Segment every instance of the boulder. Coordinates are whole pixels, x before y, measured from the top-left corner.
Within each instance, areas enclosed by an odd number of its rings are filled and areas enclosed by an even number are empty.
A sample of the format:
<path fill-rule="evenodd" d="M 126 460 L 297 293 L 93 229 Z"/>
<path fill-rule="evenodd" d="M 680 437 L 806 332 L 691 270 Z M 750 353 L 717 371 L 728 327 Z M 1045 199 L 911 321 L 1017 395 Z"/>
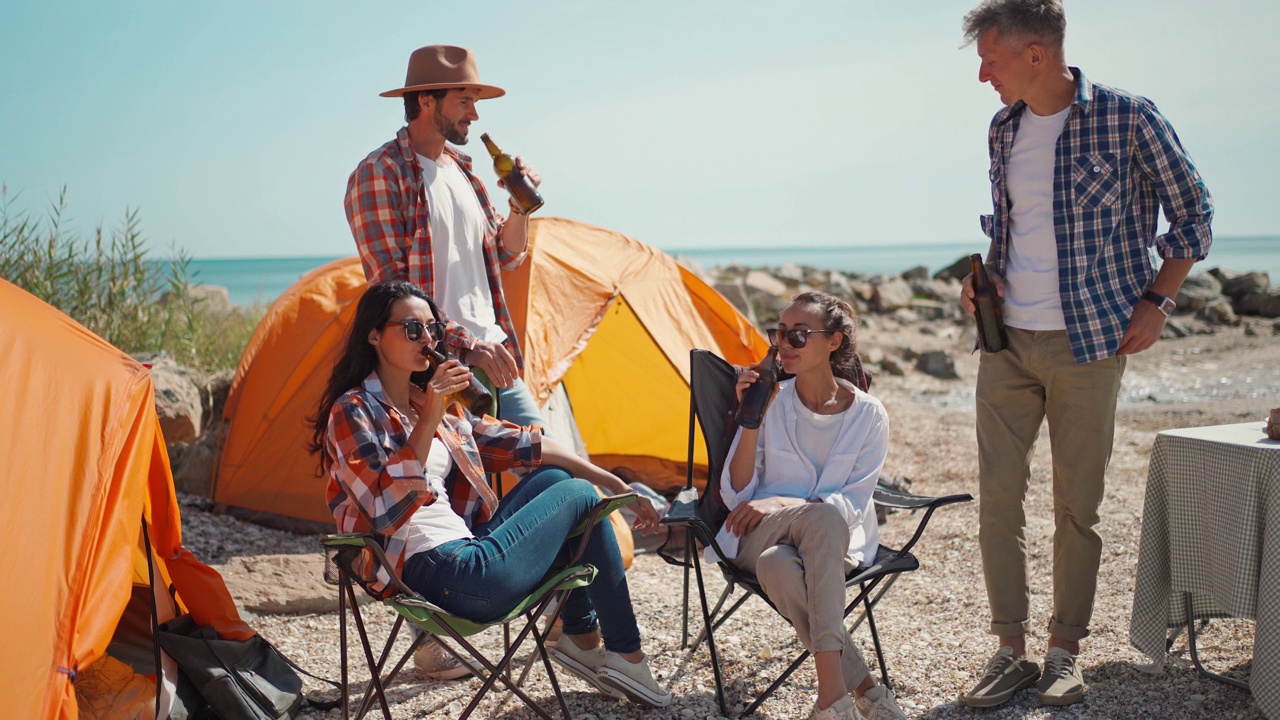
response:
<path fill-rule="evenodd" d="M 929 375 L 943 379 L 959 379 L 954 360 L 950 354 L 942 350 L 935 350 L 921 353 L 916 361 L 916 369 Z"/>
<path fill-rule="evenodd" d="M 901 276 L 904 280 L 911 281 L 917 281 L 929 279 L 928 267 L 922 265 L 918 265 L 907 270 L 902 273 Z"/>
<path fill-rule="evenodd" d="M 170 447 L 170 457 L 175 488 L 179 491 L 201 496 L 209 497 L 216 460 L 215 441 L 216 433 L 208 433 L 198 441 L 185 446 L 176 444 Z"/>
<path fill-rule="evenodd" d="M 971 271 L 971 264 L 969 256 L 965 255 L 956 260 L 954 263 L 934 274 L 934 279 L 941 280 L 947 280 L 962 281 L 964 277 L 968 276 Z"/>
<path fill-rule="evenodd" d="M 1222 299 L 1221 284 L 1216 277 L 1207 273 L 1201 273 L 1187 278 L 1180 289 L 1175 299 L 1178 311 L 1191 312 L 1198 312 Z"/>
<path fill-rule="evenodd" d="M 1223 282 L 1222 287 L 1222 293 L 1238 302 L 1243 296 L 1266 292 L 1270 286 L 1268 273 L 1255 271 L 1233 277 Z M 1240 310 L 1237 303 L 1236 310 Z"/>
<path fill-rule="evenodd" d="M 913 297 L 913 293 L 909 284 L 901 280 L 890 280 L 876 285 L 874 297 L 871 304 L 873 309 L 881 313 L 887 313 L 909 307 Z"/>
<path fill-rule="evenodd" d="M 187 443 L 195 439 L 203 428 L 205 403 L 199 388 L 206 383 L 198 371 L 178 366 L 169 354 L 165 352 L 149 356 L 139 356 L 137 360 L 151 365 L 151 371 L 155 392 L 155 403 L 165 441 L 169 443 Z"/>
<path fill-rule="evenodd" d="M 1235 326 L 1240 324 L 1240 319 L 1234 311 L 1229 300 L 1219 294 L 1217 298 L 1199 310 L 1197 317 L 1213 325 L 1224 325 Z"/>

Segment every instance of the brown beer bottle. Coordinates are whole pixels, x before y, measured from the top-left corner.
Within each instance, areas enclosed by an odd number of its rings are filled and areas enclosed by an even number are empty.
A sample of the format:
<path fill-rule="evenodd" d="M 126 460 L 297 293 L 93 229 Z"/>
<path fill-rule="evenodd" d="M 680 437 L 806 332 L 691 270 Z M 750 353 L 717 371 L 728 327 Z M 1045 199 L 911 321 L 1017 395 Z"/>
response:
<path fill-rule="evenodd" d="M 535 211 L 544 204 L 544 200 L 529 178 L 516 169 L 513 157 L 501 151 L 487 133 L 480 136 L 493 159 L 495 172 L 503 182 L 518 212 L 526 215 Z"/>
<path fill-rule="evenodd" d="M 493 405 L 493 396 L 474 373 L 468 387 L 461 391 L 457 399 L 465 406 L 472 415 L 479 416 L 491 412 Z M 434 369 L 452 357 L 440 352 L 428 344 L 424 346 L 422 352 L 429 360 Z"/>
<path fill-rule="evenodd" d="M 1000 300 L 987 274 L 982 255 L 976 253 L 971 255 L 972 277 L 972 284 L 976 309 L 975 318 L 977 326 L 979 347 L 986 352 L 998 352 L 1007 348 L 1007 339 L 1003 320 Z"/>
<path fill-rule="evenodd" d="M 746 389 L 740 402 L 734 419 L 738 426 L 749 429 L 756 429 L 760 427 L 765 412 L 773 396 L 779 373 L 778 346 L 770 346 L 769 350 L 755 370 L 760 377 Z"/>

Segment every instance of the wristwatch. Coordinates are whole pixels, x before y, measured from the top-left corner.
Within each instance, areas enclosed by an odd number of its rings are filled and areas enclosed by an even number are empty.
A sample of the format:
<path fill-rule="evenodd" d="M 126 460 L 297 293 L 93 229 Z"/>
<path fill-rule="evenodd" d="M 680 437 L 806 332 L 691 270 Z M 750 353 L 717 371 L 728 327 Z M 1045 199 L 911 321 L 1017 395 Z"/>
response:
<path fill-rule="evenodd" d="M 1155 305 L 1166 317 L 1170 316 L 1176 308 L 1176 302 L 1171 298 L 1161 295 L 1148 289 L 1141 298 Z"/>

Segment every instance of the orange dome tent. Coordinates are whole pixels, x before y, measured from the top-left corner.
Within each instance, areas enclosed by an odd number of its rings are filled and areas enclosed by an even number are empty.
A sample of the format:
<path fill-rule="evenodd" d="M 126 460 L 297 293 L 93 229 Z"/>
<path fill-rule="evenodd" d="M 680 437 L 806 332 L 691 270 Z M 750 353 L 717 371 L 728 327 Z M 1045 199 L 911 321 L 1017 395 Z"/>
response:
<path fill-rule="evenodd" d="M 0 375 L 11 411 L 0 415 L 0 446 L 7 502 L 0 506 L 0 523 L 4 528 L 0 565 L 5 591 L 0 597 L 0 616 L 8 618 L 0 679 L 5 717 L 74 718 L 78 716 L 74 678 L 109 652 L 114 656 L 126 646 L 123 617 L 143 617 L 148 636 L 153 601 L 160 623 L 185 610 L 200 624 L 214 626 L 224 638 L 246 639 L 255 633 L 241 620 L 220 576 L 182 548 L 181 524 L 168 459 L 154 405 L 154 391 L 149 370 L 57 310 L 7 281 L 0 280 Z M 143 540 L 144 526 L 154 552 L 155 584 L 150 581 Z M 132 635 L 133 651 L 152 658 L 151 638 Z M 161 686 L 171 687 L 177 673 L 167 660 Z M 161 717 L 167 717 L 168 697 L 161 697 Z M 176 591 L 177 607 L 170 602 L 169 587 Z"/>
<path fill-rule="evenodd" d="M 517 270 L 504 276 L 505 291 L 525 356 L 524 379 L 541 404 L 563 380 L 579 431 L 593 460 L 605 467 L 629 466 L 654 487 L 670 484 L 675 467 L 685 464 L 688 408 L 689 349 L 712 348 L 732 362 L 748 363 L 764 354 L 766 341 L 723 297 L 662 252 L 618 233 L 565 219 L 544 218 L 532 222 L 530 259 Z M 324 502 L 324 481 L 316 476 L 316 458 L 305 450 L 311 437 L 305 420 L 314 410 L 365 282 L 359 261 L 354 257 L 333 262 L 304 276 L 272 305 L 248 345 L 233 380 L 223 416 L 227 423 L 211 497 L 218 503 L 255 512 L 333 524 Z"/>

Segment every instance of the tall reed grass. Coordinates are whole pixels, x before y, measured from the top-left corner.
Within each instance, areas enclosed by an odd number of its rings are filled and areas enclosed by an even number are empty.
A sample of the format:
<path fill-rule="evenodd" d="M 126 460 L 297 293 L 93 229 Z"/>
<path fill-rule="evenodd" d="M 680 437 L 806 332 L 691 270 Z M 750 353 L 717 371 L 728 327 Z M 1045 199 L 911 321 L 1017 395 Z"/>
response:
<path fill-rule="evenodd" d="M 198 278 L 190 272 L 190 255 L 176 248 L 168 260 L 156 262 L 149 258 L 137 211 L 127 209 L 118 226 L 106 232 L 100 224 L 87 239 L 70 228 L 65 188 L 40 216 L 18 206 L 5 189 L 0 189 L 0 276 L 50 303 L 110 343 L 131 355 L 168 350 L 178 363 L 207 372 L 233 369 L 264 311 L 260 306 L 219 311 L 190 290 Z"/>

